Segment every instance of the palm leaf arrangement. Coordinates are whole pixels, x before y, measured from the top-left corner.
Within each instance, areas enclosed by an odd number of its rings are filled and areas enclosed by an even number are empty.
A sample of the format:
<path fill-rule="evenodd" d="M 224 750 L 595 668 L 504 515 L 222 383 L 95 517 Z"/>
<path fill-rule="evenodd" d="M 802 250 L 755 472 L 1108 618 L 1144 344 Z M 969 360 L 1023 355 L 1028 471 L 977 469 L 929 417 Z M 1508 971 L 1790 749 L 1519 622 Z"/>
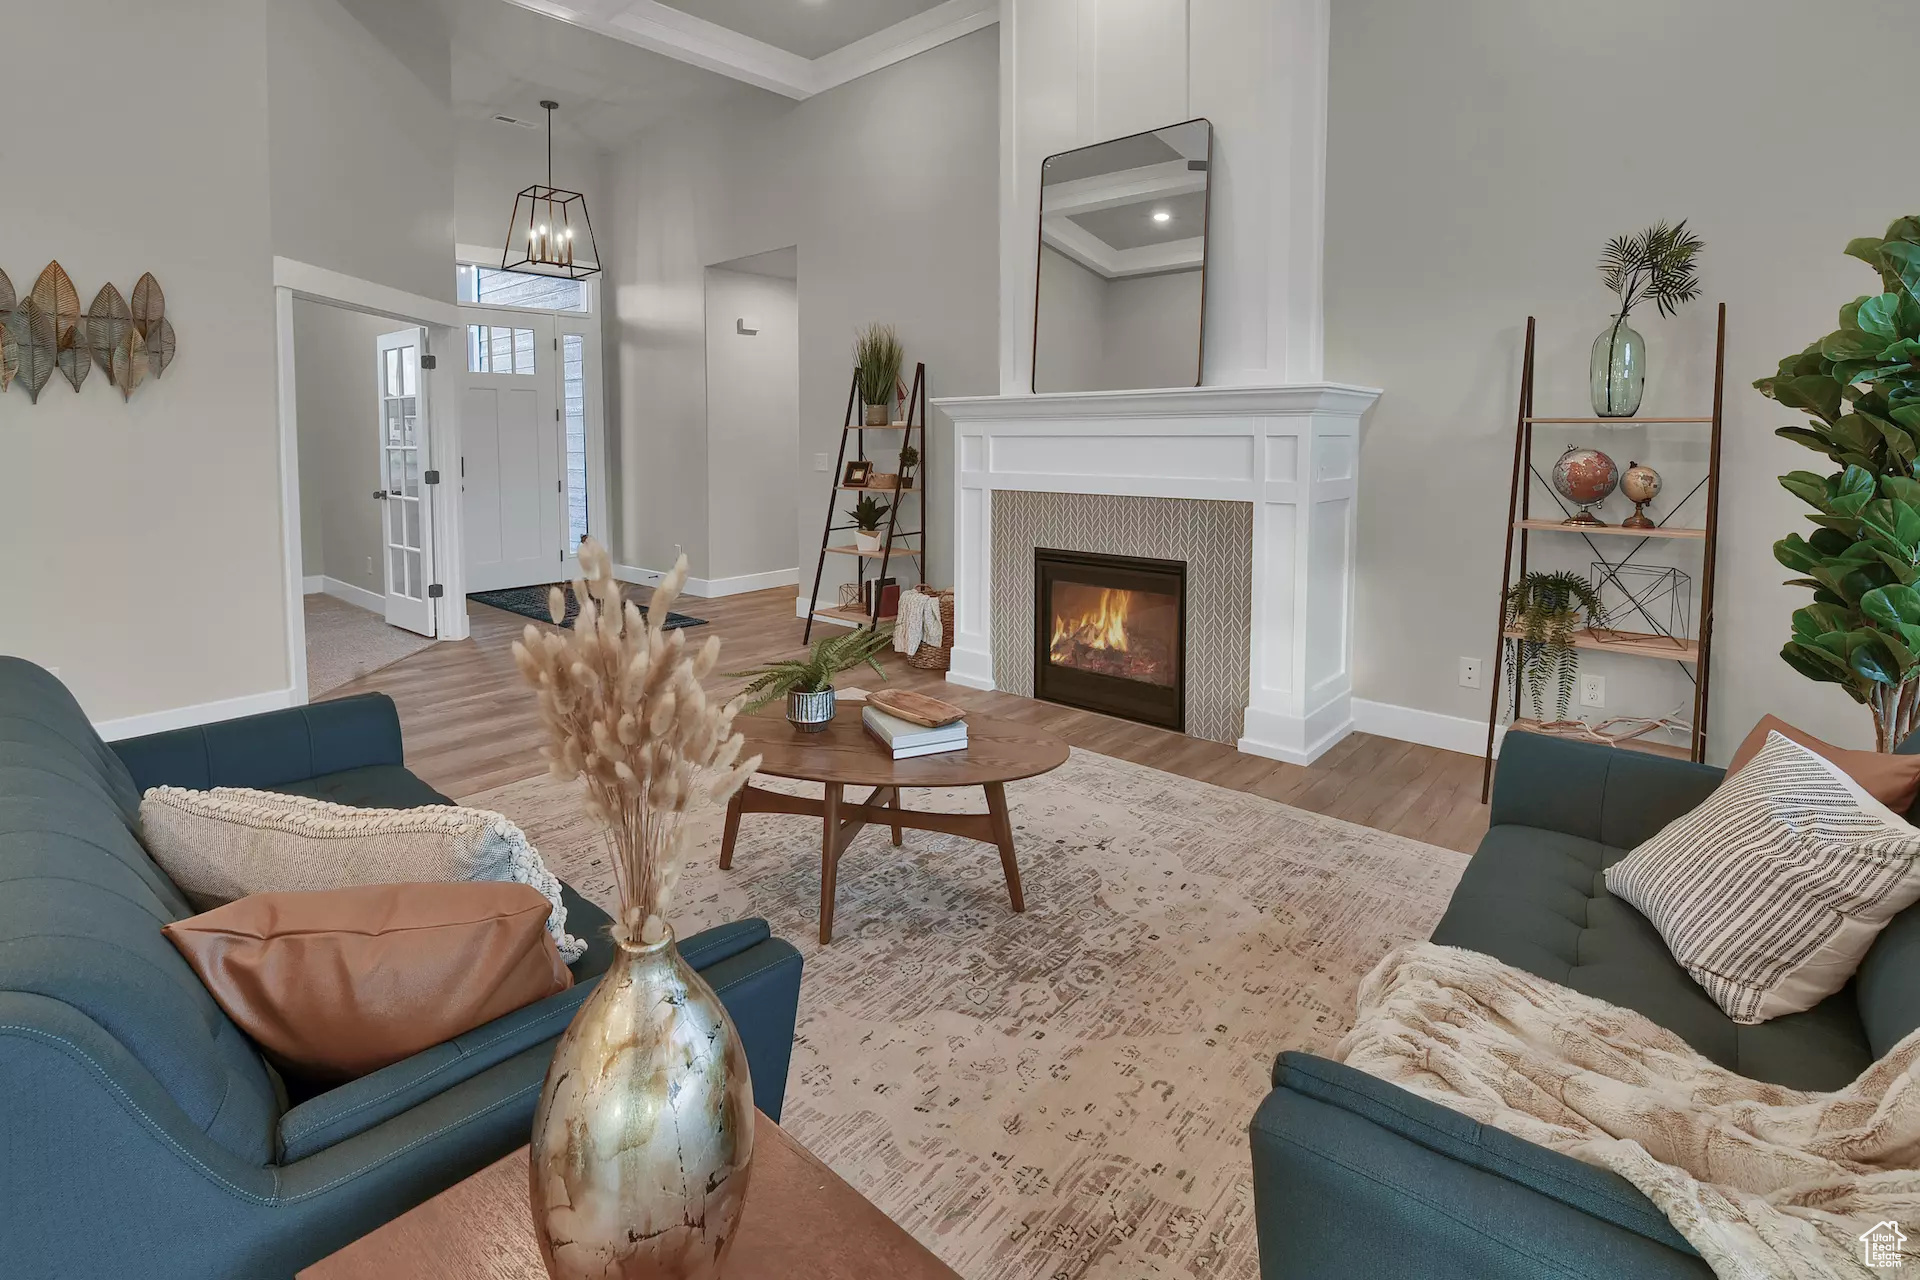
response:
<path fill-rule="evenodd" d="M 872 668 L 883 680 L 887 678 L 876 657 L 891 641 L 891 629 L 875 630 L 860 629 L 816 641 L 805 658 L 783 660 L 750 670 L 727 673 L 728 678 L 751 680 L 740 696 L 745 699 L 743 710 L 750 713 L 794 692 L 808 693 L 823 692 L 832 687 L 833 676 L 864 663 Z"/>
<path fill-rule="evenodd" d="M 1583 621 L 1599 622 L 1605 613 L 1596 588 L 1584 578 L 1569 572 L 1526 573 L 1507 593 L 1505 630 L 1521 632 L 1506 648 L 1507 679 L 1517 688 L 1523 680 L 1537 719 L 1546 719 L 1542 710 L 1549 675 L 1556 684 L 1555 722 L 1567 719 L 1579 663 L 1572 637 Z"/>
<path fill-rule="evenodd" d="M 1687 231 L 1684 220 L 1674 226 L 1662 221 L 1635 236 L 1618 236 L 1607 243 L 1598 265 L 1606 287 L 1620 297 L 1619 319 L 1624 320 L 1635 306 L 1651 300 L 1662 315 L 1673 316 L 1679 306 L 1696 298 L 1700 291 L 1695 258 L 1704 247 L 1703 239 Z"/>

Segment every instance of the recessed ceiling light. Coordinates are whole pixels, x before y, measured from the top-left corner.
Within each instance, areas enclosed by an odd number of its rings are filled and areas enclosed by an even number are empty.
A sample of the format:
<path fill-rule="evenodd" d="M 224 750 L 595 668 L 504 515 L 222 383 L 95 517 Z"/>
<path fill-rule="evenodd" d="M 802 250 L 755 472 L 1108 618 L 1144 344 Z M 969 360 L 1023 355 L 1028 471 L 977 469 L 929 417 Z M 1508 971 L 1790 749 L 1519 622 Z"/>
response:
<path fill-rule="evenodd" d="M 1169 210 L 1161 209 L 1153 212 L 1152 219 L 1157 223 L 1165 223 L 1171 220 L 1172 215 Z"/>

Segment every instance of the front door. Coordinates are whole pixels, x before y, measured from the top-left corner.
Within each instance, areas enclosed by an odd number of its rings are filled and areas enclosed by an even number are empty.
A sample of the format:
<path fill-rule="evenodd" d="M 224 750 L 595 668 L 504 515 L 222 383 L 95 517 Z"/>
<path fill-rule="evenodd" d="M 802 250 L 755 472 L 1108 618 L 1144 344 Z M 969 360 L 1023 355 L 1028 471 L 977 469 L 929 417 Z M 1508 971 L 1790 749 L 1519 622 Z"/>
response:
<path fill-rule="evenodd" d="M 386 621 L 391 625 L 434 637 L 432 526 L 428 416 L 428 386 L 422 375 L 422 358 L 427 348 L 424 328 L 411 328 L 379 336 L 376 344 L 380 490 L 375 496 L 382 499 Z"/>
<path fill-rule="evenodd" d="M 494 590 L 555 582 L 564 575 L 567 521 L 563 469 L 563 427 L 558 401 L 560 374 L 554 322 L 546 316 L 467 310 L 467 370 L 461 382 L 462 480 L 468 591 Z"/>

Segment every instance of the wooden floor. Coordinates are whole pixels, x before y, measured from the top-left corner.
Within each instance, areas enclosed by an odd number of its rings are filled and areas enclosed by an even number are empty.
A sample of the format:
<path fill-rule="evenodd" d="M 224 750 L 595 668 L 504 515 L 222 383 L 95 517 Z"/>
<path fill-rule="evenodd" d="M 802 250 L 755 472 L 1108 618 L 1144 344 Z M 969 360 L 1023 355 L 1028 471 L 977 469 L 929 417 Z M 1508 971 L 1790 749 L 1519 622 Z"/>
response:
<path fill-rule="evenodd" d="M 1352 734 L 1311 766 L 1300 767 L 1240 753 L 1232 747 L 1118 719 L 997 692 L 980 692 L 945 682 L 943 673 L 923 672 L 889 652 L 884 659 L 891 684 L 926 690 L 966 708 L 1046 727 L 1073 745 L 1442 846 L 1472 852 L 1487 827 L 1486 808 L 1479 803 L 1480 759 L 1367 734 Z M 471 639 L 442 643 L 332 691 L 329 698 L 376 690 L 392 695 L 400 709 L 409 766 L 436 789 L 456 797 L 527 778 L 543 770 L 534 701 L 515 668 L 510 647 L 527 619 L 470 601 Z M 782 588 L 713 600 L 682 599 L 677 609 L 710 621 L 688 638 L 717 634 L 723 639 L 721 670 L 738 670 L 800 652 L 803 623 L 794 616 L 795 590 Z M 871 685 L 878 682 L 870 671 L 845 683 Z M 743 682 L 714 679 L 711 686 L 728 691 Z M 633 587 L 629 593 L 643 603 L 648 591 Z"/>

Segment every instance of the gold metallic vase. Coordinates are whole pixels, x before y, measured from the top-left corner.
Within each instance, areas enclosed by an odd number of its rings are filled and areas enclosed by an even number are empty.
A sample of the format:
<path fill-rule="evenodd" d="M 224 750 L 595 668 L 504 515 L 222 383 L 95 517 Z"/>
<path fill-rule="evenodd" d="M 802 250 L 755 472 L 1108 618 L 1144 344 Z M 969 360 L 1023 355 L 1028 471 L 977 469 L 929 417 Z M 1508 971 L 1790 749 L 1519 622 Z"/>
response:
<path fill-rule="evenodd" d="M 670 934 L 657 944 L 620 945 L 614 960 L 557 1045 L 534 1118 L 530 1167 L 531 1214 L 545 1265 L 553 1280 L 710 1280 L 720 1276 L 741 1217 L 753 1148 L 754 1109 L 748 1064 L 737 1032 L 716 994 L 681 958 Z"/>

